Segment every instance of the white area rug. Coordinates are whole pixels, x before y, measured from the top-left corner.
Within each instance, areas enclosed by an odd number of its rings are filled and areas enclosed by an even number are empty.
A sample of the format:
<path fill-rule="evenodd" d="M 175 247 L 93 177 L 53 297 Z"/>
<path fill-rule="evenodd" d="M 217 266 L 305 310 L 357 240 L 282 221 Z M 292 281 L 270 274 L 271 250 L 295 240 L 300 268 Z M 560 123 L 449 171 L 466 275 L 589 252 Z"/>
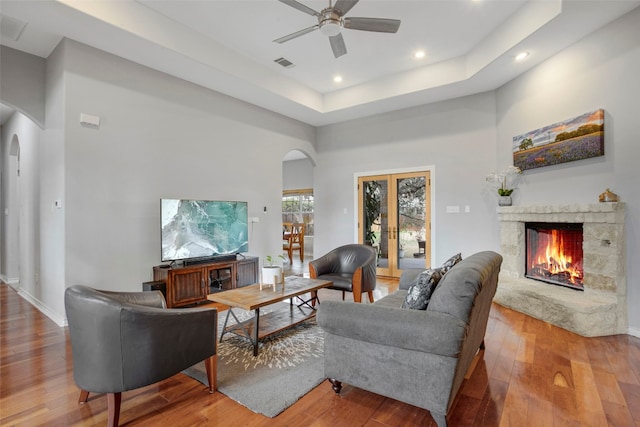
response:
<path fill-rule="evenodd" d="M 248 339 L 229 333 L 225 335 L 222 342 L 218 344 L 218 390 L 254 412 L 270 417 L 274 417 L 290 406 L 324 380 L 324 333 L 316 323 L 314 318 L 261 341 L 258 356 L 253 357 L 253 347 Z M 202 362 L 182 372 L 207 385 L 205 367 Z M 219 331 L 222 327 L 226 312 L 219 314 Z"/>

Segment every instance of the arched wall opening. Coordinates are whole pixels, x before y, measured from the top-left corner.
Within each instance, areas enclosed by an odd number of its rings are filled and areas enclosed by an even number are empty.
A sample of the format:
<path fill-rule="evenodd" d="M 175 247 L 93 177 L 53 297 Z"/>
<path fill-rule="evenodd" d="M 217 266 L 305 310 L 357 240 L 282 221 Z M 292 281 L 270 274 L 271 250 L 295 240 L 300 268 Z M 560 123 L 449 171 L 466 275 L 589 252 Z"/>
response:
<path fill-rule="evenodd" d="M 283 254 L 285 258 L 284 268 L 286 274 L 303 274 L 308 272 L 308 262 L 313 259 L 314 213 L 313 180 L 315 163 L 309 155 L 300 150 L 290 150 L 283 158 L 282 166 L 283 174 L 282 216 L 283 228 Z M 291 244 L 288 240 L 290 236 L 284 231 L 291 224 L 304 224 L 304 233 L 301 250 L 298 245 L 294 245 L 290 258 L 286 248 Z"/>
<path fill-rule="evenodd" d="M 18 136 L 14 134 L 11 138 L 9 145 L 6 173 L 3 173 L 3 178 L 6 182 L 3 187 L 2 202 L 3 227 L 2 252 L 2 266 L 1 264 L 2 275 L 9 285 L 17 289 L 20 285 L 20 184 L 19 180 L 20 170 L 20 142 Z"/>

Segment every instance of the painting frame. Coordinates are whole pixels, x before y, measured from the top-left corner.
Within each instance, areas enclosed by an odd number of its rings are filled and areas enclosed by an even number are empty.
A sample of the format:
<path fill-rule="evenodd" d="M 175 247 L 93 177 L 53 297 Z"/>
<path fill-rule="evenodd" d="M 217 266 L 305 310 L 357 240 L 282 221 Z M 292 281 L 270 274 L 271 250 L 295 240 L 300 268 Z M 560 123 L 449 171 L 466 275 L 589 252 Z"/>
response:
<path fill-rule="evenodd" d="M 513 157 L 513 165 L 524 171 L 525 170 L 561 164 L 600 156 L 604 156 L 604 109 L 597 109 L 566 120 L 542 127 L 513 137 L 512 147 Z"/>

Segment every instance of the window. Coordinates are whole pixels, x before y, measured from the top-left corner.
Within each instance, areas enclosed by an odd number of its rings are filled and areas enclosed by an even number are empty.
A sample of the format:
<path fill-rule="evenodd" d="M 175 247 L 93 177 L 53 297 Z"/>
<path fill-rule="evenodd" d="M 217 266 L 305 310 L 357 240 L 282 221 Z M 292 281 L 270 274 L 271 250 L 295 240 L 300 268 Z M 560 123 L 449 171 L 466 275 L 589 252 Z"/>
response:
<path fill-rule="evenodd" d="M 301 222 L 305 224 L 305 235 L 310 236 L 314 236 L 313 202 L 314 204 L 313 189 L 302 189 L 300 190 L 288 190 L 283 192 L 282 203 L 282 222 Z"/>

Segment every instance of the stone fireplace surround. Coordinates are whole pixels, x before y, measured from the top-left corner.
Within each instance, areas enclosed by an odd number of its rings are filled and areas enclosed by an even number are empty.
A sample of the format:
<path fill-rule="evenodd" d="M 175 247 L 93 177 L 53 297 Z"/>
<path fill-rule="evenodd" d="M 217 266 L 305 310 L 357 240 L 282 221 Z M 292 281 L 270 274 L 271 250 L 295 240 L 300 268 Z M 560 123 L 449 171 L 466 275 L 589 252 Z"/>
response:
<path fill-rule="evenodd" d="M 625 208 L 624 203 L 600 203 L 596 204 L 580 204 L 498 207 L 498 215 L 501 227 L 501 250 L 503 261 L 495 301 L 499 304 L 542 320 L 586 337 L 624 334 L 628 332 L 626 292 L 626 255 L 624 225 Z M 583 223 L 583 242 L 584 292 L 525 278 L 525 222 Z"/>

